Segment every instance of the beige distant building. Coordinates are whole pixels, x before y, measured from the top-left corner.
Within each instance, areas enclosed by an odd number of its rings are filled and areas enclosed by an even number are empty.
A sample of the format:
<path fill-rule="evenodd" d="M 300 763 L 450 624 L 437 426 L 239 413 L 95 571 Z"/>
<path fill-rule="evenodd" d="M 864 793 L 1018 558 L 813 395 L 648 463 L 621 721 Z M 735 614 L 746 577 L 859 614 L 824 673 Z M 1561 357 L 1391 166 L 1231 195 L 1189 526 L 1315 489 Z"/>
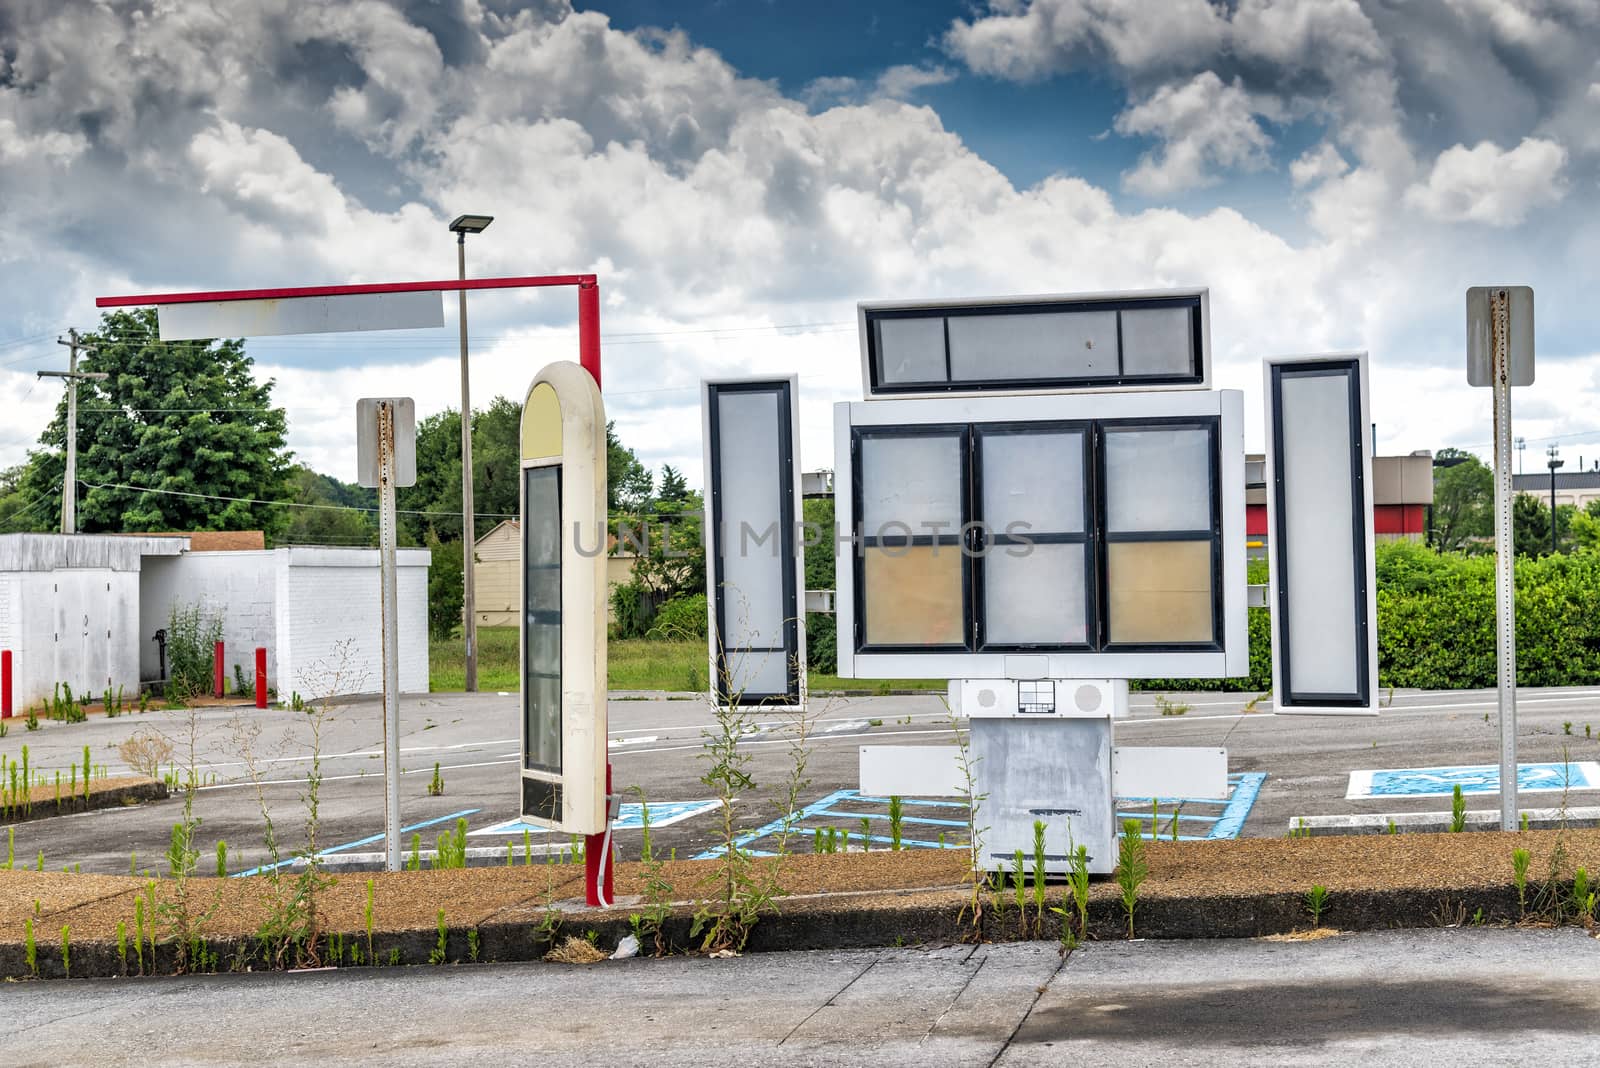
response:
<path fill-rule="evenodd" d="M 475 603 L 479 626 L 517 626 L 519 622 L 521 587 L 518 570 L 520 562 L 520 524 L 515 520 L 505 520 L 479 539 L 476 546 L 474 567 Z M 610 587 L 632 580 L 634 554 L 619 552 L 608 559 L 608 592 L 607 605 L 608 621 L 611 617 L 609 594 Z"/>

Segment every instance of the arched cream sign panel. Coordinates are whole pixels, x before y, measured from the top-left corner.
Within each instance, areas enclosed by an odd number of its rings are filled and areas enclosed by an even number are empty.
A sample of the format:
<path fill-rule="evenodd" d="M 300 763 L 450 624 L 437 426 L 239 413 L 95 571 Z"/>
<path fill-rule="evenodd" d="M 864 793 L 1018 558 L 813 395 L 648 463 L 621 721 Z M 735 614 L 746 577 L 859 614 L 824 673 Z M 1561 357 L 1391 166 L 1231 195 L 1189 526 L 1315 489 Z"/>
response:
<path fill-rule="evenodd" d="M 521 651 L 521 813 L 525 822 L 573 834 L 600 834 L 606 827 L 606 496 L 605 419 L 601 394 L 588 372 L 574 362 L 548 364 L 533 380 L 524 403 L 521 427 L 522 604 Z"/>

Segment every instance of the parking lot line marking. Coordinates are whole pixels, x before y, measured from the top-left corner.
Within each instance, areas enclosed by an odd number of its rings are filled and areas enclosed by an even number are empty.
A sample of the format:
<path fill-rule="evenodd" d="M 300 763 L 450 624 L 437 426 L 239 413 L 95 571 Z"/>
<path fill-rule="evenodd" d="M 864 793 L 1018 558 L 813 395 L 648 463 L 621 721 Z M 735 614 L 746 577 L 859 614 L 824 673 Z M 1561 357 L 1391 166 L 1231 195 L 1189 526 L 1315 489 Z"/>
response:
<path fill-rule="evenodd" d="M 1229 797 L 1219 814 L 1177 813 L 1180 828 L 1184 820 L 1213 823 L 1208 833 L 1201 835 L 1177 835 L 1181 841 L 1237 839 L 1267 776 L 1261 772 L 1242 772 L 1229 775 Z M 1151 806 L 1216 805 L 1221 803 L 1214 799 L 1170 798 L 1118 798 L 1116 817 L 1119 823 L 1126 819 L 1147 821 L 1152 817 Z M 1169 813 L 1160 813 L 1159 818 L 1163 825 L 1174 817 Z M 1162 840 L 1167 840 L 1171 835 L 1161 835 Z"/>
<path fill-rule="evenodd" d="M 674 802 L 649 802 L 650 822 L 652 830 L 678 823 L 713 810 L 720 804 L 715 800 Z M 519 817 L 492 826 L 469 832 L 469 836 L 508 835 L 519 835 L 526 831 L 533 834 L 547 834 L 549 829 L 523 823 Z M 643 806 L 636 802 L 622 803 L 617 819 L 612 824 L 613 831 L 643 830 Z"/>
<path fill-rule="evenodd" d="M 473 808 L 416 823 L 401 829 L 401 833 L 415 832 L 427 827 L 469 816 L 478 813 L 482 809 Z M 380 833 L 317 851 L 317 856 L 321 857 L 341 852 L 383 840 L 385 835 Z M 236 873 L 230 877 L 238 878 L 254 875 L 267 871 L 293 865 L 299 858 L 291 858 L 269 865 L 265 865 L 242 872 Z"/>

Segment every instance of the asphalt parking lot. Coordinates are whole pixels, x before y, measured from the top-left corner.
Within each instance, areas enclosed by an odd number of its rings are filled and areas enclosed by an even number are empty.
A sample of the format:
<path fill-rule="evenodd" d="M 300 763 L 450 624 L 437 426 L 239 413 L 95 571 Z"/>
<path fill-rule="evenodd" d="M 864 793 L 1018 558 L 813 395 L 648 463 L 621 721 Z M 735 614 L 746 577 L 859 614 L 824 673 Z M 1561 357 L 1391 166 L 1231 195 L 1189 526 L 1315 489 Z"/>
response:
<path fill-rule="evenodd" d="M 1494 763 L 1498 752 L 1494 691 L 1398 692 L 1377 718 L 1298 717 L 1243 710 L 1250 695 L 1166 695 L 1184 714 L 1159 715 L 1153 694 L 1134 694 L 1131 717 L 1116 726 L 1116 744 L 1224 746 L 1233 772 L 1265 775 L 1236 832 L 1246 836 L 1281 836 L 1299 816 L 1447 810 L 1447 796 L 1347 798 L 1352 771 Z M 288 852 L 303 844 L 311 717 L 283 710 L 211 708 L 193 712 L 151 712 L 73 724 L 45 723 L 30 733 L 15 719 L 0 751 L 15 760 L 27 744 L 31 767 L 66 770 L 90 745 L 93 761 L 121 774 L 117 745 L 139 730 L 160 731 L 174 743 L 181 769 L 193 733 L 196 770 L 205 784 L 194 796 L 205 871 L 216 840 L 228 842 L 229 869 L 235 873 L 263 862 L 261 806 L 245 769 L 243 740 L 251 733 L 265 801 Z M 402 822 L 428 847 L 461 816 L 477 832 L 517 818 L 518 699 L 513 693 L 411 695 L 402 701 Z M 638 787 L 653 804 L 708 801 L 702 733 L 712 724 L 711 709 L 694 695 L 611 695 L 609 730 L 616 787 L 627 795 Z M 860 745 L 952 742 L 951 723 L 939 696 L 815 698 L 807 784 L 799 800 L 809 806 L 857 786 Z M 331 712 L 322 731 L 319 847 L 344 856 L 382 849 L 383 787 L 380 704 L 361 698 Z M 17 862 L 31 864 L 41 850 L 48 870 L 77 865 L 84 871 L 160 870 L 179 802 L 167 802 L 37 820 L 15 825 Z M 1600 739 L 1584 737 L 1600 731 L 1600 689 L 1524 689 L 1518 700 L 1521 762 L 1600 761 Z M 759 728 L 741 743 L 757 785 L 738 799 L 741 825 L 754 828 L 781 815 L 775 802 L 790 768 L 792 736 L 783 716 L 755 715 Z M 682 805 L 656 818 L 681 817 L 655 831 L 656 846 L 688 857 L 715 844 L 711 813 Z M 1566 783 L 1563 793 L 1524 793 L 1526 807 L 1600 804 L 1600 773 Z M 509 841 L 520 862 L 524 838 L 518 833 L 472 835 L 471 847 L 502 852 Z M 615 835 L 624 859 L 638 855 L 640 832 L 623 828 Z M 1496 810 L 1496 796 L 1468 794 L 1470 809 Z M 550 835 L 535 835 L 534 852 L 567 846 Z M 442 796 L 427 795 L 436 762 L 444 784 Z M 930 842 L 939 825 L 934 819 L 920 833 Z"/>

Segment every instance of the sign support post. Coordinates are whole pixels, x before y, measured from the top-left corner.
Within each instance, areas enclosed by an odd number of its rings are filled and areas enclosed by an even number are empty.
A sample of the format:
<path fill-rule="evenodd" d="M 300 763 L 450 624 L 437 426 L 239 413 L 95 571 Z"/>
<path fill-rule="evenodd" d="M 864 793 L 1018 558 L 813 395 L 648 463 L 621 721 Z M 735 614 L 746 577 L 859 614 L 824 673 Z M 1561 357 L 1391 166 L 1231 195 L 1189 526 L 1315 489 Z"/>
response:
<path fill-rule="evenodd" d="M 1498 702 L 1500 745 L 1499 772 L 1502 831 L 1517 830 L 1516 661 L 1515 630 L 1515 552 L 1512 519 L 1513 488 L 1511 462 L 1511 381 L 1509 343 L 1510 296 L 1505 289 L 1494 289 L 1489 293 L 1492 364 L 1494 439 Z"/>
<path fill-rule="evenodd" d="M 400 735 L 398 721 L 399 673 L 398 652 L 397 540 L 396 487 L 416 484 L 414 401 L 409 398 L 369 398 L 358 401 L 358 484 L 378 490 L 384 758 L 386 871 L 400 871 L 402 864 L 399 787 L 400 775 Z"/>
<path fill-rule="evenodd" d="M 1531 287 L 1515 285 L 1475 286 L 1467 289 L 1467 368 L 1469 385 L 1493 389 L 1496 572 L 1496 630 L 1500 747 L 1499 772 L 1502 831 L 1518 830 L 1516 732 L 1515 553 L 1512 513 L 1513 505 L 1511 388 L 1531 385 L 1534 379 L 1534 295 Z"/>
<path fill-rule="evenodd" d="M 398 655 L 396 554 L 397 548 L 395 474 L 395 434 L 393 404 L 380 400 L 377 415 L 378 426 L 380 566 L 384 729 L 386 871 L 401 871 L 401 843 L 399 796 Z"/>

